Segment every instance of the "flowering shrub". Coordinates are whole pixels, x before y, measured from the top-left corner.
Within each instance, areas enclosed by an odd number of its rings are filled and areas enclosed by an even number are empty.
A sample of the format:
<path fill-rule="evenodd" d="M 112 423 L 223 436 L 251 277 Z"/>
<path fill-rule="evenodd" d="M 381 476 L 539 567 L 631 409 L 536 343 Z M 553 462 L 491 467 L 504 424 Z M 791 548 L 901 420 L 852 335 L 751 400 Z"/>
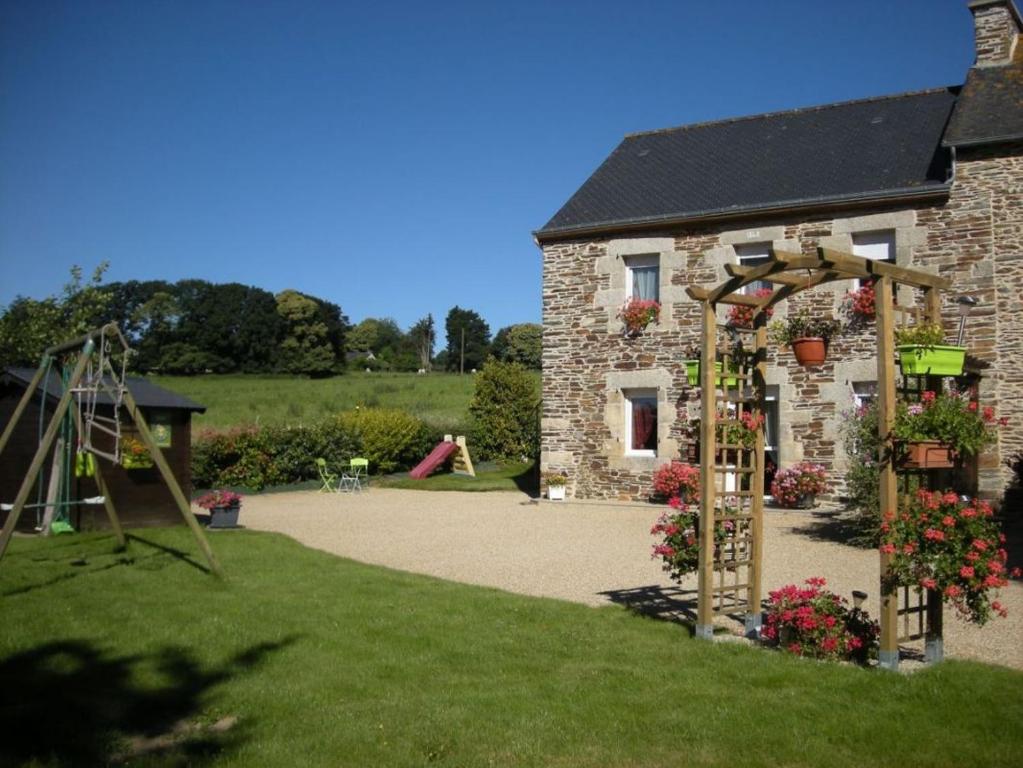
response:
<path fill-rule="evenodd" d="M 718 441 L 727 445 L 738 446 L 748 449 L 754 448 L 757 432 L 764 424 L 764 414 L 757 410 L 752 409 L 745 411 L 739 416 L 739 424 L 719 425 L 717 437 Z"/>
<path fill-rule="evenodd" d="M 848 292 L 841 307 L 852 324 L 856 324 L 872 320 L 876 317 L 875 292 L 874 281 L 865 281 L 859 289 Z"/>
<path fill-rule="evenodd" d="M 846 600 L 825 589 L 826 580 L 822 578 L 806 579 L 806 588 L 788 585 L 770 593 L 765 625 L 762 630 L 762 637 L 792 654 L 823 659 L 852 659 L 863 662 L 872 655 L 876 647 L 879 631 L 878 623 L 871 620 L 867 613 L 858 608 L 848 609 Z"/>
<path fill-rule="evenodd" d="M 959 497 L 950 491 L 944 493 L 919 490 L 901 513 L 885 512 L 881 526 L 882 541 L 881 552 L 892 555 L 889 578 L 893 584 L 941 591 L 944 601 L 952 604 L 961 618 L 982 625 L 991 618 L 992 612 L 1004 617 L 1008 613 L 997 600 L 992 600 L 993 592 L 1007 584 L 1007 576 L 1019 577 L 1019 568 L 1008 574 L 1006 569 L 1007 553 L 1004 547 L 1005 539 L 992 519 L 992 509 L 985 501 Z"/>
<path fill-rule="evenodd" d="M 661 307 L 657 300 L 646 300 L 633 298 L 624 304 L 619 310 L 617 316 L 625 324 L 627 333 L 634 335 L 643 331 L 649 324 L 658 321 Z"/>
<path fill-rule="evenodd" d="M 990 407 L 980 409 L 977 403 L 971 400 L 968 393 L 937 393 L 933 391 L 926 391 L 921 394 L 920 403 L 901 403 L 897 405 L 893 434 L 896 440 L 912 442 L 936 440 L 948 446 L 959 454 L 974 455 L 996 440 L 995 426 L 1003 426 L 1008 423 L 1006 418 L 996 419 L 994 409 Z"/>
<path fill-rule="evenodd" d="M 821 464 L 805 461 L 776 473 L 775 478 L 771 485 L 771 493 L 777 503 L 785 507 L 796 507 L 804 496 L 821 494 L 830 490 L 825 467 Z"/>
<path fill-rule="evenodd" d="M 154 465 L 154 461 L 150 454 L 148 449 L 142 441 L 130 435 L 121 438 L 120 444 L 121 458 L 121 463 L 125 468 L 132 469 L 140 469 L 152 467 Z"/>
<path fill-rule="evenodd" d="M 812 316 L 807 308 L 797 312 L 791 312 L 786 320 L 777 320 L 772 322 L 768 329 L 769 336 L 773 342 L 782 346 L 791 346 L 794 341 L 805 338 L 823 338 L 827 343 L 843 329 L 840 321 L 830 316 Z"/>
<path fill-rule="evenodd" d="M 196 504 L 201 507 L 208 510 L 219 507 L 231 507 L 239 504 L 242 498 L 240 494 L 225 490 L 214 490 L 202 496 L 196 500 Z"/>
<path fill-rule="evenodd" d="M 728 310 L 727 317 L 727 325 L 739 328 L 752 328 L 755 310 L 754 307 L 742 305 L 731 305 Z M 769 288 L 760 288 L 753 292 L 752 296 L 756 298 L 763 298 L 773 294 L 773 290 Z M 774 313 L 773 306 L 762 310 L 766 320 L 770 320 Z"/>
<path fill-rule="evenodd" d="M 700 471 L 698 467 L 678 461 L 673 461 L 656 470 L 653 477 L 654 494 L 655 498 L 666 499 L 678 496 L 687 501 L 695 500 L 699 493 L 699 487 Z"/>
<path fill-rule="evenodd" d="M 698 505 L 686 503 L 680 496 L 673 496 L 668 502 L 670 509 L 662 514 L 651 530 L 651 534 L 661 537 L 661 542 L 653 546 L 652 557 L 660 557 L 663 562 L 663 568 L 674 582 L 681 582 L 684 576 L 697 570 L 699 561 L 699 543 L 700 517 Z M 715 525 L 714 537 L 716 545 L 715 558 L 719 555 L 719 550 L 729 534 L 735 530 L 736 523 L 731 520 L 725 520 Z M 741 525 L 749 525 L 748 521 L 742 521 Z"/>

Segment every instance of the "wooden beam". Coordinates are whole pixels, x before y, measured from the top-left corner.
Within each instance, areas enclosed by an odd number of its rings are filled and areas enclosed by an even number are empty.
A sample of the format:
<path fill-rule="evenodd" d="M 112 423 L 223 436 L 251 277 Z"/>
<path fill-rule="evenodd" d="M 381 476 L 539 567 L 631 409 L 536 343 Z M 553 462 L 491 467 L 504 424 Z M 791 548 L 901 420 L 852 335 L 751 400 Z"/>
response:
<path fill-rule="evenodd" d="M 867 276 L 886 276 L 901 284 L 922 288 L 928 287 L 942 289 L 951 289 L 951 283 L 948 279 L 916 269 L 898 266 L 887 262 L 868 259 L 828 248 L 820 247 L 818 251 L 823 261 L 834 263 L 837 266 L 841 265 L 842 269 L 866 269 Z"/>
<path fill-rule="evenodd" d="M 763 527 L 763 516 L 765 473 L 765 424 L 756 431 L 755 442 L 754 465 L 755 471 L 752 480 L 752 522 L 752 561 L 748 578 L 749 586 L 749 609 L 746 619 L 746 637 L 758 637 L 761 626 L 762 577 L 764 532 Z M 753 372 L 753 385 L 756 396 L 756 409 L 766 417 L 767 328 L 765 316 L 760 315 L 755 322 L 756 332 L 756 360 Z"/>
<path fill-rule="evenodd" d="M 36 391 L 45 373 L 48 369 L 50 360 L 49 356 L 44 354 L 41 363 L 15 409 L 0 438 L 0 454 L 1 456 L 16 426 Z M 45 408 L 45 404 L 41 407 Z"/>
<path fill-rule="evenodd" d="M 86 341 L 75 367 L 54 412 L 54 414 L 31 462 L 4 526 L 0 533 L 0 559 L 2 559 L 36 478 L 48 452 L 52 445 L 60 428 L 62 420 L 69 406 L 72 396 L 72 391 L 80 382 L 94 349 L 94 343 L 91 339 Z"/>
<path fill-rule="evenodd" d="M 698 600 L 696 636 L 705 639 L 713 639 L 713 619 L 714 527 L 714 520 L 717 478 L 715 473 L 716 455 L 715 439 L 717 410 L 715 371 L 717 334 L 715 308 L 711 302 L 702 302 L 701 385 L 700 466 L 700 523 L 698 565 Z"/>
<path fill-rule="evenodd" d="M 157 445 L 139 408 L 130 390 L 126 386 L 124 399 L 126 407 L 136 426 L 142 439 L 172 495 L 186 523 L 189 527 L 212 571 L 218 576 L 223 577 L 224 573 L 191 509 L 190 503 L 186 498 L 164 455 Z"/>
<path fill-rule="evenodd" d="M 897 511 L 898 501 L 892 437 L 896 409 L 893 298 L 892 278 L 883 275 L 875 284 L 876 312 L 878 403 L 878 433 L 882 454 L 879 470 L 879 504 L 882 515 Z M 886 585 L 891 567 L 892 556 L 880 551 L 881 608 L 880 617 L 881 629 L 879 663 L 884 669 L 897 670 L 899 662 L 898 637 L 898 590 Z"/>

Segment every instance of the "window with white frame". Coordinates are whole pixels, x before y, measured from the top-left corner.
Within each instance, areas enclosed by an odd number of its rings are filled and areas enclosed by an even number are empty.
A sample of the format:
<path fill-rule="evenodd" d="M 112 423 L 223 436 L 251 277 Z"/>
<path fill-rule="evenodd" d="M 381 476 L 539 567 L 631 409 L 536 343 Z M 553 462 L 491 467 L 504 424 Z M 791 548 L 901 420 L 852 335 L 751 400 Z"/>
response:
<path fill-rule="evenodd" d="M 895 264 L 895 234 L 893 230 L 880 230 L 853 234 L 852 240 L 852 254 L 868 259 Z M 857 280 L 854 287 L 858 289 L 863 285 L 863 280 Z"/>
<path fill-rule="evenodd" d="M 754 267 L 770 262 L 771 242 L 763 242 L 738 245 L 734 246 L 736 254 L 740 266 Z M 757 290 L 765 288 L 772 289 L 772 284 L 767 280 L 758 280 L 747 285 L 742 289 L 742 293 L 753 295 Z"/>
<path fill-rule="evenodd" d="M 630 256 L 625 260 L 626 268 L 626 296 L 627 300 L 635 299 L 659 301 L 659 257 L 655 255 Z"/>
<path fill-rule="evenodd" d="M 626 454 L 636 456 L 656 456 L 657 446 L 657 418 L 658 406 L 656 389 L 631 389 L 623 391 L 625 407 L 624 420 L 626 448 Z"/>

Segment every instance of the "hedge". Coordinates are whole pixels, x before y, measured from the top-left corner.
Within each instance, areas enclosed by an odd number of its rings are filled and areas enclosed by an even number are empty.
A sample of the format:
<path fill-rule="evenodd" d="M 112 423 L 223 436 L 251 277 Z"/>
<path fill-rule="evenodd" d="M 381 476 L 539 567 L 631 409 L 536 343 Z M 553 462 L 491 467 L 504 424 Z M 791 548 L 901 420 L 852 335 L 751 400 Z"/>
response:
<path fill-rule="evenodd" d="M 239 486 L 255 489 L 298 482 L 318 477 L 315 459 L 323 457 L 331 468 L 342 469 L 353 456 L 369 458 L 371 474 L 388 473 L 411 468 L 427 454 L 438 437 L 423 421 L 402 411 L 383 409 L 359 409 L 340 414 L 310 425 L 250 427 L 200 433 L 192 448 L 192 476 L 195 487 Z"/>

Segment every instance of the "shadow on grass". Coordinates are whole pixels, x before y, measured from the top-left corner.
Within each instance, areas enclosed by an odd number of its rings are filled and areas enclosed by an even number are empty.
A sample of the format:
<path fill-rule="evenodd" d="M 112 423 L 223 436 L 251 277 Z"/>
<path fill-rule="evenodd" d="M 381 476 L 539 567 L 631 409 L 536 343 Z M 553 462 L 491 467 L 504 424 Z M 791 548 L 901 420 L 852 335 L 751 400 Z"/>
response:
<path fill-rule="evenodd" d="M 697 618 L 697 593 L 696 589 L 686 590 L 675 587 L 665 587 L 658 584 L 627 589 L 600 592 L 615 604 L 624 605 L 630 612 L 640 616 L 681 625 L 694 635 Z"/>
<path fill-rule="evenodd" d="M 197 559 L 202 554 L 194 555 L 188 552 L 164 545 L 138 535 L 137 533 L 126 534 L 127 542 L 136 542 L 168 555 L 206 574 L 211 574 L 210 570 L 204 563 Z M 193 541 L 198 551 L 198 544 Z"/>
<path fill-rule="evenodd" d="M 50 643 L 0 659 L 0 712 L 4 715 L 0 752 L 0 765 L 16 765 L 30 763 L 64 766 L 103 765 L 145 758 L 159 758 L 161 765 L 197 765 L 234 748 L 244 739 L 248 724 L 229 717 L 212 724 L 200 721 L 207 698 L 216 685 L 255 669 L 270 654 L 294 643 L 294 637 L 275 643 L 260 643 L 240 652 L 218 667 L 206 669 L 185 649 L 171 646 L 147 656 L 113 656 L 87 640 L 67 640 Z M 135 672 L 138 667 L 154 670 L 160 685 L 141 684 Z"/>
<path fill-rule="evenodd" d="M 511 477 L 517 489 L 533 498 L 540 498 L 540 478 L 539 461 L 535 461 L 530 463 L 524 471 Z"/>

